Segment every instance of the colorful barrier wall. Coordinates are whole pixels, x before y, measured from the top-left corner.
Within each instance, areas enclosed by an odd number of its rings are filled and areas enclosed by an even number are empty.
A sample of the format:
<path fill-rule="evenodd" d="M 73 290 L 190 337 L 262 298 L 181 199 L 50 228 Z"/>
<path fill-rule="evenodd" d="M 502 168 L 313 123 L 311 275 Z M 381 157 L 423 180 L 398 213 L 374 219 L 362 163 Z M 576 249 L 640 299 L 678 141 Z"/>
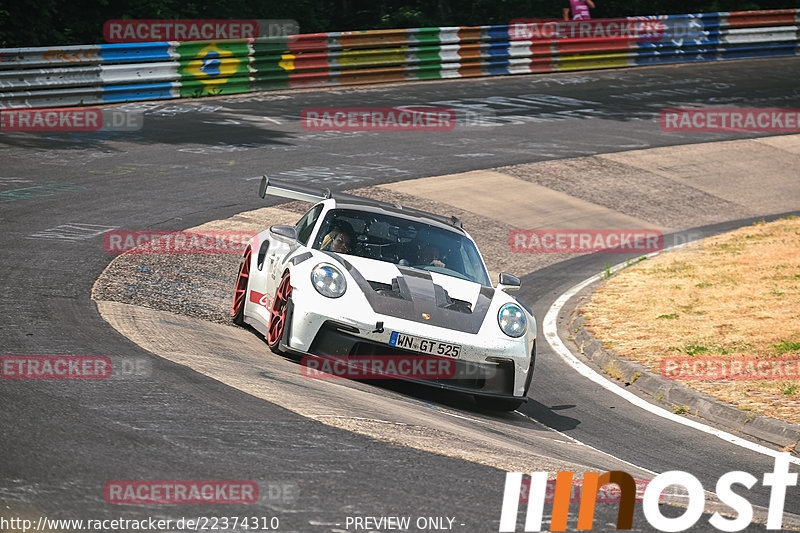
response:
<path fill-rule="evenodd" d="M 800 9 L 635 17 L 619 20 L 658 29 L 646 34 L 611 35 L 602 31 L 566 35 L 556 33 L 558 22 L 471 27 L 448 27 L 305 34 L 286 37 L 206 42 L 165 42 L 32 48 L 0 49 L 0 108 L 60 106 L 202 96 L 309 87 L 611 68 L 689 62 L 791 56 L 799 54 Z"/>

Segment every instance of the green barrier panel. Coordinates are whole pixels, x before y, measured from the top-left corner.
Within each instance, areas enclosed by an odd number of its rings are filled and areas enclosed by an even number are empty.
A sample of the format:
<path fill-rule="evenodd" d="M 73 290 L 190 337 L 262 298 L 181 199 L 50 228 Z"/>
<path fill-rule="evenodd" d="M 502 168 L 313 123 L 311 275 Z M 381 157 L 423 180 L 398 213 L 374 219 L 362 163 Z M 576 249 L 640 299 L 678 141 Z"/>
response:
<path fill-rule="evenodd" d="M 249 78 L 250 70 L 249 66 L 251 50 L 249 43 L 245 42 L 216 42 L 192 43 L 181 43 L 176 50 L 180 57 L 178 71 L 181 78 L 180 97 L 193 97 L 209 95 L 228 94 L 243 92 L 240 81 L 244 76 Z"/>

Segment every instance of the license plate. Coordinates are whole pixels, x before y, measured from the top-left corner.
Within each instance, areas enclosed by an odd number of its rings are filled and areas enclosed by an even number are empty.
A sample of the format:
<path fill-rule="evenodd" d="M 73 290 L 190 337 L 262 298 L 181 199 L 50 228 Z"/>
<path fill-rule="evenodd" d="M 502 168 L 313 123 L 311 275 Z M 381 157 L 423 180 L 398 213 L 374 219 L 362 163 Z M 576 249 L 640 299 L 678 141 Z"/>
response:
<path fill-rule="evenodd" d="M 396 347 L 444 357 L 459 357 L 461 350 L 461 345 L 441 342 L 417 337 L 397 332 L 392 332 L 389 344 Z"/>

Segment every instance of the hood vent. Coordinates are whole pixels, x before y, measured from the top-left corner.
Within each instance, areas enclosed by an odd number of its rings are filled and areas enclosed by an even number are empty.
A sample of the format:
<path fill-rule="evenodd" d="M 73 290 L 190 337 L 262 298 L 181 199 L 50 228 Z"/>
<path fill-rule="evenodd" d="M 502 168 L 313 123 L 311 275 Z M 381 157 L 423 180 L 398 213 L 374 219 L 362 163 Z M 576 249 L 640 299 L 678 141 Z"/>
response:
<path fill-rule="evenodd" d="M 437 307 L 438 307 L 458 312 L 472 314 L 472 307 L 469 302 L 462 300 L 451 298 L 446 290 L 442 286 L 434 284 L 434 287 Z"/>
<path fill-rule="evenodd" d="M 401 291 L 398 282 L 397 278 L 394 278 L 391 284 L 388 284 L 375 281 L 368 281 L 373 290 L 377 293 L 383 296 L 402 299 L 411 300 L 411 298 L 406 298 Z"/>
<path fill-rule="evenodd" d="M 395 298 L 410 301 L 421 301 L 425 299 L 421 294 L 414 294 L 403 277 L 397 277 L 393 279 L 391 284 L 384 283 L 376 281 L 367 281 L 374 292 L 382 296 L 390 298 Z M 436 284 L 432 284 L 434 292 L 436 307 L 462 313 L 468 314 L 472 314 L 472 306 L 470 302 L 458 299 L 451 298 L 446 290 L 441 286 Z"/>

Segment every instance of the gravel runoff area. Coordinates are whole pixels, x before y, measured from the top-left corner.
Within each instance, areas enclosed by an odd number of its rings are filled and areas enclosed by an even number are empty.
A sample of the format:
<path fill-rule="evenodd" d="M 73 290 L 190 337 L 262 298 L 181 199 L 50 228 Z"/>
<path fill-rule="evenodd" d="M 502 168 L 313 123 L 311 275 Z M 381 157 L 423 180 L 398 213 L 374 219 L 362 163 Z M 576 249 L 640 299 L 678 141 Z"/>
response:
<path fill-rule="evenodd" d="M 96 283 L 93 292 L 94 299 L 126 303 L 203 319 L 229 325 L 234 286 L 241 260 L 240 254 L 194 254 L 124 253 L 115 258 Z M 519 254 L 511 252 L 506 245 L 512 226 L 490 218 L 481 216 L 441 203 L 377 187 L 347 191 L 358 195 L 410 206 L 432 212 L 458 216 L 477 243 L 494 280 L 501 271 L 522 275 L 567 258 L 567 254 Z M 242 213 L 228 219 L 210 222 L 187 230 L 200 232 L 207 231 L 258 232 L 274 224 L 295 224 L 312 204 L 294 201 L 275 207 L 268 207 Z"/>

